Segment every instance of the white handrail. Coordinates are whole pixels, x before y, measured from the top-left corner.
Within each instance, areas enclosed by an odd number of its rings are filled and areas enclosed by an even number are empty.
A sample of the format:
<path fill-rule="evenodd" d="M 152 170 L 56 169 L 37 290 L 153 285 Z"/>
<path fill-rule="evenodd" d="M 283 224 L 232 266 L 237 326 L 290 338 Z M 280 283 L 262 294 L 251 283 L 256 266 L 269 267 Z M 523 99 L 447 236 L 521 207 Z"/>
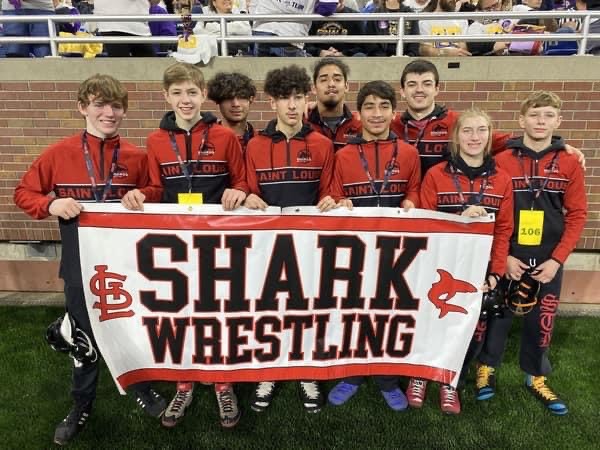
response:
<path fill-rule="evenodd" d="M 221 45 L 221 54 L 227 55 L 227 43 L 304 43 L 308 42 L 337 43 L 397 43 L 397 56 L 402 56 L 404 44 L 408 43 L 456 41 L 460 42 L 519 41 L 564 41 L 576 41 L 580 43 L 577 55 L 584 55 L 587 43 L 591 39 L 600 39 L 600 33 L 589 33 L 591 20 L 600 20 L 600 11 L 587 11 L 539 11 L 517 12 L 507 11 L 444 13 L 376 13 L 334 14 L 335 20 L 350 21 L 397 20 L 399 35 L 395 36 L 368 35 L 352 36 L 231 36 L 227 34 L 227 23 L 237 21 L 310 22 L 328 20 L 322 16 L 314 14 L 285 15 L 281 14 L 264 15 L 248 14 L 203 15 L 199 14 L 191 16 L 193 22 L 220 22 L 221 28 L 220 34 L 217 38 Z M 583 23 L 581 31 L 574 33 L 514 34 L 479 35 L 471 34 L 460 34 L 451 36 L 427 35 L 404 35 L 404 21 L 457 19 L 515 19 L 532 18 L 541 19 L 558 18 L 581 19 Z M 58 56 L 58 43 L 177 43 L 177 36 L 146 37 L 142 36 L 122 36 L 57 37 L 55 23 L 70 22 L 136 22 L 181 21 L 181 15 L 158 15 L 103 16 L 97 15 L 52 15 L 20 16 L 4 15 L 0 16 L 0 22 L 47 22 L 49 27 L 49 37 L 28 37 L 0 36 L 0 44 L 13 43 L 49 43 L 52 57 Z"/>

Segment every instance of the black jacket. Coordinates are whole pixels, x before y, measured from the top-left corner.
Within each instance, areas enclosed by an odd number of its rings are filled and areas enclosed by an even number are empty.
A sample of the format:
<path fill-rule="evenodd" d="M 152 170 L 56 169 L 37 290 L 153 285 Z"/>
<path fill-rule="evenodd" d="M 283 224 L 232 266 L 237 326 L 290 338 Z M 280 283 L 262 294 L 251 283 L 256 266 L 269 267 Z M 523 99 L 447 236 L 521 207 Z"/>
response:
<path fill-rule="evenodd" d="M 366 22 L 365 31 L 365 35 L 398 35 L 396 21 L 383 21 L 371 20 Z M 369 56 L 392 56 L 396 55 L 396 43 L 381 43 L 379 44 L 369 44 L 365 46 Z M 417 20 L 405 21 L 404 35 L 419 35 L 418 19 Z M 419 56 L 419 43 L 404 43 L 403 55 L 408 56 Z M 379 8 L 373 13 L 398 12 L 402 13 L 415 11 L 411 8 L 403 5 L 397 10 L 391 10 L 384 8 Z"/>
<path fill-rule="evenodd" d="M 309 36 L 320 36 L 324 37 L 331 36 L 360 36 L 364 34 L 364 24 L 360 21 L 336 21 L 334 16 L 330 16 L 330 20 L 314 21 L 309 31 Z M 358 43 L 339 43 L 329 42 L 331 43 L 320 44 L 312 43 L 306 44 L 305 49 L 311 56 L 320 57 L 320 50 L 326 50 L 333 47 L 344 54 L 344 56 L 353 56 L 357 53 L 366 53 L 366 50 Z M 345 6 L 342 11 L 335 11 L 341 13 L 357 13 L 359 12 Z"/>

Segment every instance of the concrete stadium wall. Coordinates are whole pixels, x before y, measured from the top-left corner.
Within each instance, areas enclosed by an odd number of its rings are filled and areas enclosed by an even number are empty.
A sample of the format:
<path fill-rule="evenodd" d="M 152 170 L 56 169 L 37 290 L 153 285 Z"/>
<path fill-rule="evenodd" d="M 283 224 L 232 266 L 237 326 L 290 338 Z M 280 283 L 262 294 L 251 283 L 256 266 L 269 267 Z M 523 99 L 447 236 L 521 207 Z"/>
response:
<path fill-rule="evenodd" d="M 108 73 L 125 82 L 130 92 L 130 109 L 121 134 L 134 143 L 143 147 L 147 133 L 156 127 L 168 106 L 163 100 L 160 82 L 163 70 L 173 61 L 169 59 L 100 59 L 92 60 L 70 59 L 0 59 L 0 290 L 60 291 L 61 283 L 56 277 L 60 246 L 49 244 L 13 245 L 6 241 L 59 241 L 59 234 L 54 220 L 32 221 L 12 204 L 12 196 L 15 185 L 35 157 L 48 145 L 63 137 L 80 131 L 84 123 L 75 108 L 75 92 L 80 81 L 97 72 Z M 518 132 L 518 105 L 532 90 L 545 89 L 556 91 L 564 99 L 562 134 L 572 145 L 583 149 L 587 160 L 586 182 L 590 212 L 586 228 L 577 248 L 584 251 L 569 258 L 561 296 L 563 301 L 579 303 L 596 303 L 600 301 L 595 294 L 600 286 L 600 277 L 595 276 L 600 270 L 600 174 L 600 57 L 474 57 L 458 59 L 432 58 L 439 69 L 442 81 L 439 102 L 459 110 L 475 105 L 488 111 L 499 129 Z M 274 116 L 261 90 L 266 71 L 292 63 L 302 65 L 310 71 L 316 59 L 217 58 L 203 70 L 208 79 L 217 71 L 241 71 L 257 81 L 259 94 L 249 117 L 259 129 Z M 351 69 L 349 103 L 353 109 L 356 94 L 362 83 L 376 79 L 390 80 L 398 89 L 400 72 L 411 59 L 401 58 L 345 58 Z M 204 110 L 215 112 L 215 105 L 208 100 Z M 401 101 L 398 109 L 405 109 Z"/>

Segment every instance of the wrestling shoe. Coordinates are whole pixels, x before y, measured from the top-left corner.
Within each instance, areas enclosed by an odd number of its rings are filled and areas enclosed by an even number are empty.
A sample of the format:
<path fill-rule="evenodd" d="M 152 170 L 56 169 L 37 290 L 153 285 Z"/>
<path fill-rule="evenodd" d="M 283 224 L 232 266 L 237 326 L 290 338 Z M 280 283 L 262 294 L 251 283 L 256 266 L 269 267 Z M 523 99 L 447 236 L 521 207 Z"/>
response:
<path fill-rule="evenodd" d="M 164 427 L 169 428 L 176 426 L 179 421 L 183 418 L 185 411 L 191 404 L 193 397 L 193 390 L 194 382 L 177 382 L 177 390 L 175 395 L 164 412 L 161 421 L 161 423 Z"/>
<path fill-rule="evenodd" d="M 318 413 L 321 409 L 324 403 L 324 398 L 321 392 L 320 387 L 317 381 L 300 381 L 299 384 L 300 397 L 301 397 L 303 405 L 307 413 Z"/>
<path fill-rule="evenodd" d="M 477 400 L 487 400 L 495 395 L 496 379 L 495 372 L 495 368 L 484 364 L 477 364 L 476 385 L 476 396 Z"/>
<path fill-rule="evenodd" d="M 56 428 L 54 436 L 54 443 L 61 446 L 66 444 L 74 438 L 84 427 L 90 415 L 92 407 L 92 401 L 84 403 L 75 404 L 66 417 Z"/>
<path fill-rule="evenodd" d="M 440 385 L 439 396 L 440 394 L 440 403 L 441 409 L 444 413 L 449 414 L 460 414 L 461 410 L 461 405 L 458 391 L 450 385 L 442 384 L 444 385 Z"/>
<path fill-rule="evenodd" d="M 426 395 L 427 381 L 422 379 L 415 378 L 411 378 L 408 385 L 406 393 L 408 401 L 409 406 L 416 409 L 421 408 L 424 402 Z"/>
<path fill-rule="evenodd" d="M 259 382 L 256 387 L 251 400 L 251 409 L 257 412 L 264 412 L 270 405 L 274 395 L 276 383 L 274 382 Z"/>
<path fill-rule="evenodd" d="M 219 409 L 220 421 L 222 426 L 226 428 L 232 428 L 239 422 L 241 415 L 241 410 L 239 409 L 237 397 L 230 383 L 215 383 L 215 392 Z"/>
<path fill-rule="evenodd" d="M 546 383 L 546 377 L 542 376 L 538 376 L 526 375 L 526 385 L 529 391 L 544 404 L 551 413 L 557 415 L 566 415 L 568 412 L 568 407 L 551 389 Z"/>

